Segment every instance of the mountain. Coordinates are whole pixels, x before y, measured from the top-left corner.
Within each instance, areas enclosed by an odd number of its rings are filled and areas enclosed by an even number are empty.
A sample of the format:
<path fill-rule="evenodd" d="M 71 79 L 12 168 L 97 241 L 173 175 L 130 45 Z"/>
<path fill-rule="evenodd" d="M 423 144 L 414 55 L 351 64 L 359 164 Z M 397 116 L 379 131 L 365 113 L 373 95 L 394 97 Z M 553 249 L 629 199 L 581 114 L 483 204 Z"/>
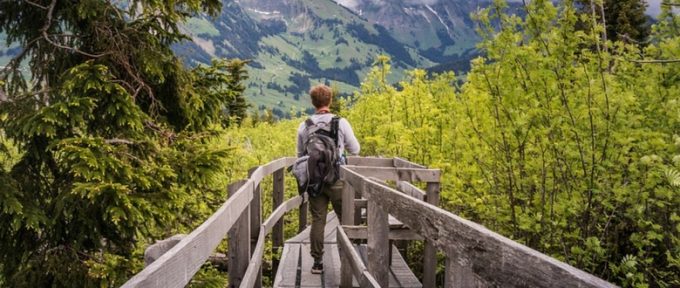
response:
<path fill-rule="evenodd" d="M 225 0 L 221 14 L 215 17 L 201 16 L 192 18 L 182 27 L 192 40 L 176 45 L 175 50 L 190 66 L 208 62 L 214 57 L 251 59 L 249 70 L 250 78 L 247 82 L 246 96 L 259 109 L 271 108 L 277 116 L 283 117 L 312 109 L 305 93 L 312 84 L 325 83 L 335 86 L 342 94 L 349 95 L 359 87 L 361 81 L 379 55 L 391 56 L 394 73 L 389 80 L 394 81 L 401 79 L 405 70 L 415 68 L 446 67 L 465 68 L 468 60 L 475 55 L 474 45 L 478 41 L 470 14 L 480 6 L 487 5 L 489 0 L 463 1 L 459 0 L 234 0 Z M 18 48 L 0 50 L 0 60 L 6 63 Z"/>
<path fill-rule="evenodd" d="M 466 67 L 450 63 L 465 62 L 474 55 L 474 46 L 477 40 L 470 14 L 486 1 L 425 1 L 403 0 L 390 1 L 374 0 L 339 1 L 327 0 L 240 0 L 225 3 L 222 14 L 217 17 L 197 17 L 187 22 L 186 29 L 193 41 L 178 45 L 177 50 L 189 63 L 207 63 L 211 57 L 236 57 L 251 60 L 246 95 L 259 109 L 270 108 L 280 117 L 312 109 L 305 95 L 310 86 L 320 82 L 336 86 L 342 94 L 348 95 L 354 92 L 378 55 L 390 55 L 395 72 L 390 81 L 401 79 L 405 70 L 414 68 L 445 67 Z"/>
<path fill-rule="evenodd" d="M 470 17 L 470 13 L 476 11 L 478 7 L 488 5 L 488 1 L 425 0 L 335 0 L 339 3 L 357 13 L 368 21 L 369 23 L 384 27 L 395 39 L 404 44 L 418 49 L 424 56 L 433 61 L 441 62 L 454 60 L 474 47 L 478 38 L 474 30 L 475 25 Z"/>

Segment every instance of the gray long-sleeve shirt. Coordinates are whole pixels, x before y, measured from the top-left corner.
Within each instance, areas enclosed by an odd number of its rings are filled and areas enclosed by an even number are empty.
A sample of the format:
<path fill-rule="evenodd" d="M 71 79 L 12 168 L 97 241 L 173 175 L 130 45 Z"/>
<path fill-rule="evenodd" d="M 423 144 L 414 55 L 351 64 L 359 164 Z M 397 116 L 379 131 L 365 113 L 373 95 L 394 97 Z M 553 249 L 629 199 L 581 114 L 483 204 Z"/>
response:
<path fill-rule="evenodd" d="M 338 124 L 338 146 L 341 156 L 345 150 L 352 155 L 358 155 L 360 149 L 360 145 L 354 134 L 351 126 L 347 120 L 341 117 Z M 306 126 L 305 122 L 302 122 L 297 131 L 297 157 L 303 156 L 304 152 L 304 143 L 306 135 L 304 135 Z M 328 113 L 322 114 L 315 114 L 310 117 L 314 123 L 324 122 L 330 124 L 331 120 L 334 116 L 334 114 Z"/>

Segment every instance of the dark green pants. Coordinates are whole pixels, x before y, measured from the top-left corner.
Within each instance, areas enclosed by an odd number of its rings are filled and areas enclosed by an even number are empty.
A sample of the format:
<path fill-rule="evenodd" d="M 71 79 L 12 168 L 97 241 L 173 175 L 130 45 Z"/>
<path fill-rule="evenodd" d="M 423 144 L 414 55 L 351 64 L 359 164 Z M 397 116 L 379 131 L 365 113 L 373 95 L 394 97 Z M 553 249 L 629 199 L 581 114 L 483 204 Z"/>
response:
<path fill-rule="evenodd" d="M 333 186 L 324 188 L 321 194 L 314 197 L 309 197 L 309 206 L 312 217 L 312 222 L 310 234 L 311 242 L 311 256 L 317 260 L 321 260 L 324 252 L 324 231 L 328 208 L 328 202 L 330 201 L 338 218 L 341 219 L 342 207 L 342 193 L 344 182 L 339 180 Z"/>

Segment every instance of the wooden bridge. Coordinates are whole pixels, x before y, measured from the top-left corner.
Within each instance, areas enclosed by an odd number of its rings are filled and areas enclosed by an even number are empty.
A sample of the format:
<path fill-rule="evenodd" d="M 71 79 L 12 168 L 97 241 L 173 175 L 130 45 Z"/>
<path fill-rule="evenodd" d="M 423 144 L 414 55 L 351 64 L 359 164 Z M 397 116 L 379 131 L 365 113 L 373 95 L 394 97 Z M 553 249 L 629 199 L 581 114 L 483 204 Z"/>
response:
<path fill-rule="evenodd" d="M 341 180 L 345 182 L 343 194 L 342 219 L 338 219 L 331 212 L 327 220 L 323 274 L 310 274 L 309 233 L 307 226 L 307 198 L 297 196 L 284 201 L 284 170 L 295 162 L 295 158 L 282 158 L 251 170 L 249 179 L 236 182 L 228 187 L 230 197 L 210 218 L 188 235 L 165 240 L 148 248 L 146 254 L 156 254 L 156 258 L 122 287 L 184 287 L 213 253 L 223 239 L 228 236 L 228 259 L 229 287 L 262 287 L 262 267 L 266 238 L 270 234 L 274 252 L 283 250 L 274 281 L 274 287 L 436 287 L 437 251 L 446 255 L 444 287 L 616 287 L 610 283 L 499 235 L 474 222 L 468 221 L 438 207 L 441 171 L 424 167 L 399 158 L 350 157 L 347 165 L 340 168 Z M 422 279 L 417 279 L 394 244 L 411 240 L 424 240 Z M 260 183 L 271 175 L 273 179 L 273 212 L 262 222 L 262 203 Z M 299 234 L 283 243 L 283 216 L 294 209 L 299 209 Z M 424 191 L 410 183 L 426 183 Z"/>

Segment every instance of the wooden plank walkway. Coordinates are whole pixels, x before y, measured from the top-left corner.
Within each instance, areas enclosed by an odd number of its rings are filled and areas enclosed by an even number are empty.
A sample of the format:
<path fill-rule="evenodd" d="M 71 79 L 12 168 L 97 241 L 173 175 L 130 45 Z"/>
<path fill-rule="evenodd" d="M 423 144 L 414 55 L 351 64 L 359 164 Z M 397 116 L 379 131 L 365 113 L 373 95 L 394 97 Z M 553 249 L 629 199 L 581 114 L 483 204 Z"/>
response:
<path fill-rule="evenodd" d="M 336 231 L 338 220 L 334 213 L 330 212 L 327 218 L 324 241 L 324 274 L 311 274 L 311 268 L 313 260 L 310 254 L 310 248 L 309 227 L 299 234 L 285 242 L 274 286 L 283 288 L 292 287 L 340 287 L 340 256 L 338 250 Z M 421 284 L 409 268 L 397 249 L 393 246 L 392 253 L 392 264 L 390 268 L 389 287 L 405 287 L 422 288 Z M 368 250 L 365 245 L 354 245 L 365 264 Z M 358 283 L 353 278 L 353 287 L 358 287 Z M 395 225 L 398 223 L 390 223 Z"/>

